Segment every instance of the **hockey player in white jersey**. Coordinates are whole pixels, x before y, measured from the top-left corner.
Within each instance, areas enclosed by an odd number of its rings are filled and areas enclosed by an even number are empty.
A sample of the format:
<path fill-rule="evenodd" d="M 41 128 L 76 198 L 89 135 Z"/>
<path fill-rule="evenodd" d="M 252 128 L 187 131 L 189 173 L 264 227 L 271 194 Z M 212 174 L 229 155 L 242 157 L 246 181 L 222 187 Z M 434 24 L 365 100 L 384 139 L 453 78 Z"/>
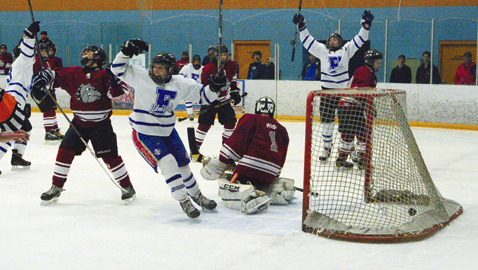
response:
<path fill-rule="evenodd" d="M 24 130 L 29 136 L 33 127 L 28 119 L 31 113 L 30 104 L 26 103 L 31 91 L 31 84 L 33 72 L 33 65 L 35 61 L 34 51 L 35 41 L 35 34 L 40 31 L 39 22 L 34 22 L 29 27 L 24 30 L 24 36 L 20 46 L 20 54 L 16 60 L 12 64 L 7 80 L 7 85 L 5 89 L 0 89 L 0 127 L 1 131 L 15 132 L 19 130 Z M 27 141 L 16 141 L 13 146 L 11 164 L 13 170 L 29 170 L 31 162 L 24 160 L 23 155 L 26 149 Z M 0 160 L 5 154 L 12 145 L 12 142 L 0 142 Z"/>
<path fill-rule="evenodd" d="M 201 84 L 201 76 L 203 67 L 201 64 L 201 57 L 198 55 L 194 55 L 192 59 L 192 63 L 187 64 L 183 66 L 183 68 L 179 71 L 179 75 L 183 75 L 185 78 L 189 78 L 192 79 Z M 189 116 L 189 120 L 192 121 L 194 120 L 193 107 L 193 102 L 189 101 L 185 101 L 186 109 Z"/>
<path fill-rule="evenodd" d="M 350 41 L 344 44 L 340 34 L 334 33 L 329 36 L 325 45 L 320 43 L 310 34 L 305 25 L 306 19 L 299 13 L 294 15 L 292 22 L 298 25 L 300 32 L 300 36 L 303 46 L 313 55 L 321 60 L 321 79 L 322 89 L 335 89 L 346 88 L 350 80 L 348 67 L 349 61 L 353 56 L 368 39 L 370 27 L 374 18 L 370 11 L 366 10 L 362 16 L 361 22 L 362 26 L 358 34 Z M 320 117 L 322 125 L 322 135 L 324 143 L 324 150 L 319 159 L 323 161 L 327 160 L 330 155 L 333 141 L 332 137 L 335 120 L 335 112 L 340 98 L 321 98 L 320 105 Z"/>
<path fill-rule="evenodd" d="M 175 65 L 174 56 L 169 53 L 160 53 L 154 57 L 149 70 L 139 66 L 132 65 L 128 62 L 132 56 L 148 50 L 148 44 L 140 39 L 133 39 L 124 43 L 113 62 L 111 71 L 122 80 L 135 89 L 135 99 L 133 112 L 129 118 L 133 128 L 133 141 L 140 154 L 156 172 L 160 171 L 171 191 L 172 197 L 179 201 L 184 212 L 191 218 L 199 217 L 200 213 L 192 204 L 190 198 L 201 207 L 210 210 L 215 209 L 217 205 L 215 201 L 207 199 L 201 192 L 198 184 L 189 167 L 190 158 L 174 126 L 177 118 L 172 110 L 184 99 L 206 105 L 217 99 L 219 91 L 226 91 L 226 75 L 213 74 L 210 79 L 211 85 L 206 87 L 180 75 L 171 75 L 171 71 Z"/>

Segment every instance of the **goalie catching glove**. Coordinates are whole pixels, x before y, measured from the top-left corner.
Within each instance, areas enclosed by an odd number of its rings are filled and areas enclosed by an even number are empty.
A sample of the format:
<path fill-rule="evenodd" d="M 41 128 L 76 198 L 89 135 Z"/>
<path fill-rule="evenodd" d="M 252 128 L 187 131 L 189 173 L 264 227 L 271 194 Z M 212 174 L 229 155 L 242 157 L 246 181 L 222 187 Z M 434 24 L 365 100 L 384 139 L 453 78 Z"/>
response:
<path fill-rule="evenodd" d="M 216 180 L 222 177 L 223 177 L 224 174 L 226 170 L 233 170 L 235 166 L 235 164 L 226 164 L 220 161 L 216 158 L 206 158 L 203 162 L 204 167 L 202 168 L 200 172 L 202 177 L 207 180 Z"/>
<path fill-rule="evenodd" d="M 374 21 L 374 16 L 369 10 L 365 10 L 363 15 L 362 16 L 361 23 L 364 28 L 368 30 L 370 29 L 373 19 Z"/>
<path fill-rule="evenodd" d="M 121 52 L 125 55 L 129 57 L 131 57 L 134 55 L 138 55 L 142 53 L 142 51 L 148 51 L 149 49 L 149 44 L 146 42 L 140 39 L 131 39 L 122 44 L 121 48 Z"/>
<path fill-rule="evenodd" d="M 228 87 L 228 81 L 225 74 L 222 72 L 214 74 L 213 74 L 208 78 L 210 90 L 217 93 L 217 92 L 222 91 L 226 91 Z"/>

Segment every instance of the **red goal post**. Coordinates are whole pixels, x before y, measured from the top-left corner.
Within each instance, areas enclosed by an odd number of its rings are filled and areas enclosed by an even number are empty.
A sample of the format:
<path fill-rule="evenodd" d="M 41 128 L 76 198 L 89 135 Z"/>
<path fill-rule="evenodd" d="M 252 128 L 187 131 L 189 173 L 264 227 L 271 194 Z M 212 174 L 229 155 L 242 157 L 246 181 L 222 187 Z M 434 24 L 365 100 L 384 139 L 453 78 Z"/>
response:
<path fill-rule="evenodd" d="M 434 184 L 427 169 L 407 120 L 406 113 L 406 92 L 401 90 L 379 89 L 348 89 L 311 91 L 307 97 L 303 206 L 302 231 L 330 238 L 358 242 L 372 242 L 383 243 L 417 241 L 430 236 L 461 214 L 464 209 L 456 202 L 443 198 Z M 323 150 L 323 144 L 320 119 L 320 101 L 324 98 L 339 100 L 351 100 L 355 102 L 355 111 L 360 113 L 364 120 L 360 122 L 365 134 L 365 146 L 359 154 L 363 162 L 361 168 L 355 164 L 352 168 L 336 167 L 335 162 L 338 156 L 338 146 L 343 147 L 337 123 L 334 128 L 332 154 L 326 161 L 320 161 L 318 157 Z M 338 109 L 342 111 L 342 124 L 344 120 L 344 107 L 342 102 Z M 353 125 L 357 122 L 349 122 Z"/>

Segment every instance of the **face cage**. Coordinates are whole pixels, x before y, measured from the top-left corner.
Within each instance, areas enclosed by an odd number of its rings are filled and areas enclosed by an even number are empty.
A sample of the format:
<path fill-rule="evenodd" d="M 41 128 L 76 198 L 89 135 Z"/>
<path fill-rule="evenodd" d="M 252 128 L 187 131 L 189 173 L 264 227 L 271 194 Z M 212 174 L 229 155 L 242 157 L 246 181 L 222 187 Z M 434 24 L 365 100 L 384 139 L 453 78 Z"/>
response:
<path fill-rule="evenodd" d="M 171 76 L 172 67 L 168 66 L 163 63 L 156 62 L 152 62 L 149 69 L 148 73 L 151 79 L 157 84 L 164 84 L 170 80 Z M 161 65 L 163 65 L 166 69 L 168 71 L 168 75 L 164 78 L 154 75 L 153 70 L 154 64 Z"/>

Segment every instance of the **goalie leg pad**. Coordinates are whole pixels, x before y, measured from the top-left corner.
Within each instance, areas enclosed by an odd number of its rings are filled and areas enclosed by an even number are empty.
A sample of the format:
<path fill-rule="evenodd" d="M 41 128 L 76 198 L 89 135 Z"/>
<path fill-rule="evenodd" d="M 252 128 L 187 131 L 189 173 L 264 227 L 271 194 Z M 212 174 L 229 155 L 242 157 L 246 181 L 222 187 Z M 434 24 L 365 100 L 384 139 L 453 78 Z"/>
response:
<path fill-rule="evenodd" d="M 294 181 L 293 179 L 285 178 L 280 178 L 280 177 L 275 179 L 273 183 L 270 185 L 269 190 L 267 194 L 271 199 L 271 204 L 287 205 L 289 203 L 295 198 L 294 195 L 295 194 Z"/>
<path fill-rule="evenodd" d="M 257 190 L 253 186 L 249 184 L 247 185 L 232 183 L 222 178 L 218 179 L 219 189 L 219 195 L 223 201 L 225 206 L 232 209 L 240 210 L 244 214 L 252 214 L 260 212 L 267 210 L 269 205 L 270 199 L 263 191 Z"/>

